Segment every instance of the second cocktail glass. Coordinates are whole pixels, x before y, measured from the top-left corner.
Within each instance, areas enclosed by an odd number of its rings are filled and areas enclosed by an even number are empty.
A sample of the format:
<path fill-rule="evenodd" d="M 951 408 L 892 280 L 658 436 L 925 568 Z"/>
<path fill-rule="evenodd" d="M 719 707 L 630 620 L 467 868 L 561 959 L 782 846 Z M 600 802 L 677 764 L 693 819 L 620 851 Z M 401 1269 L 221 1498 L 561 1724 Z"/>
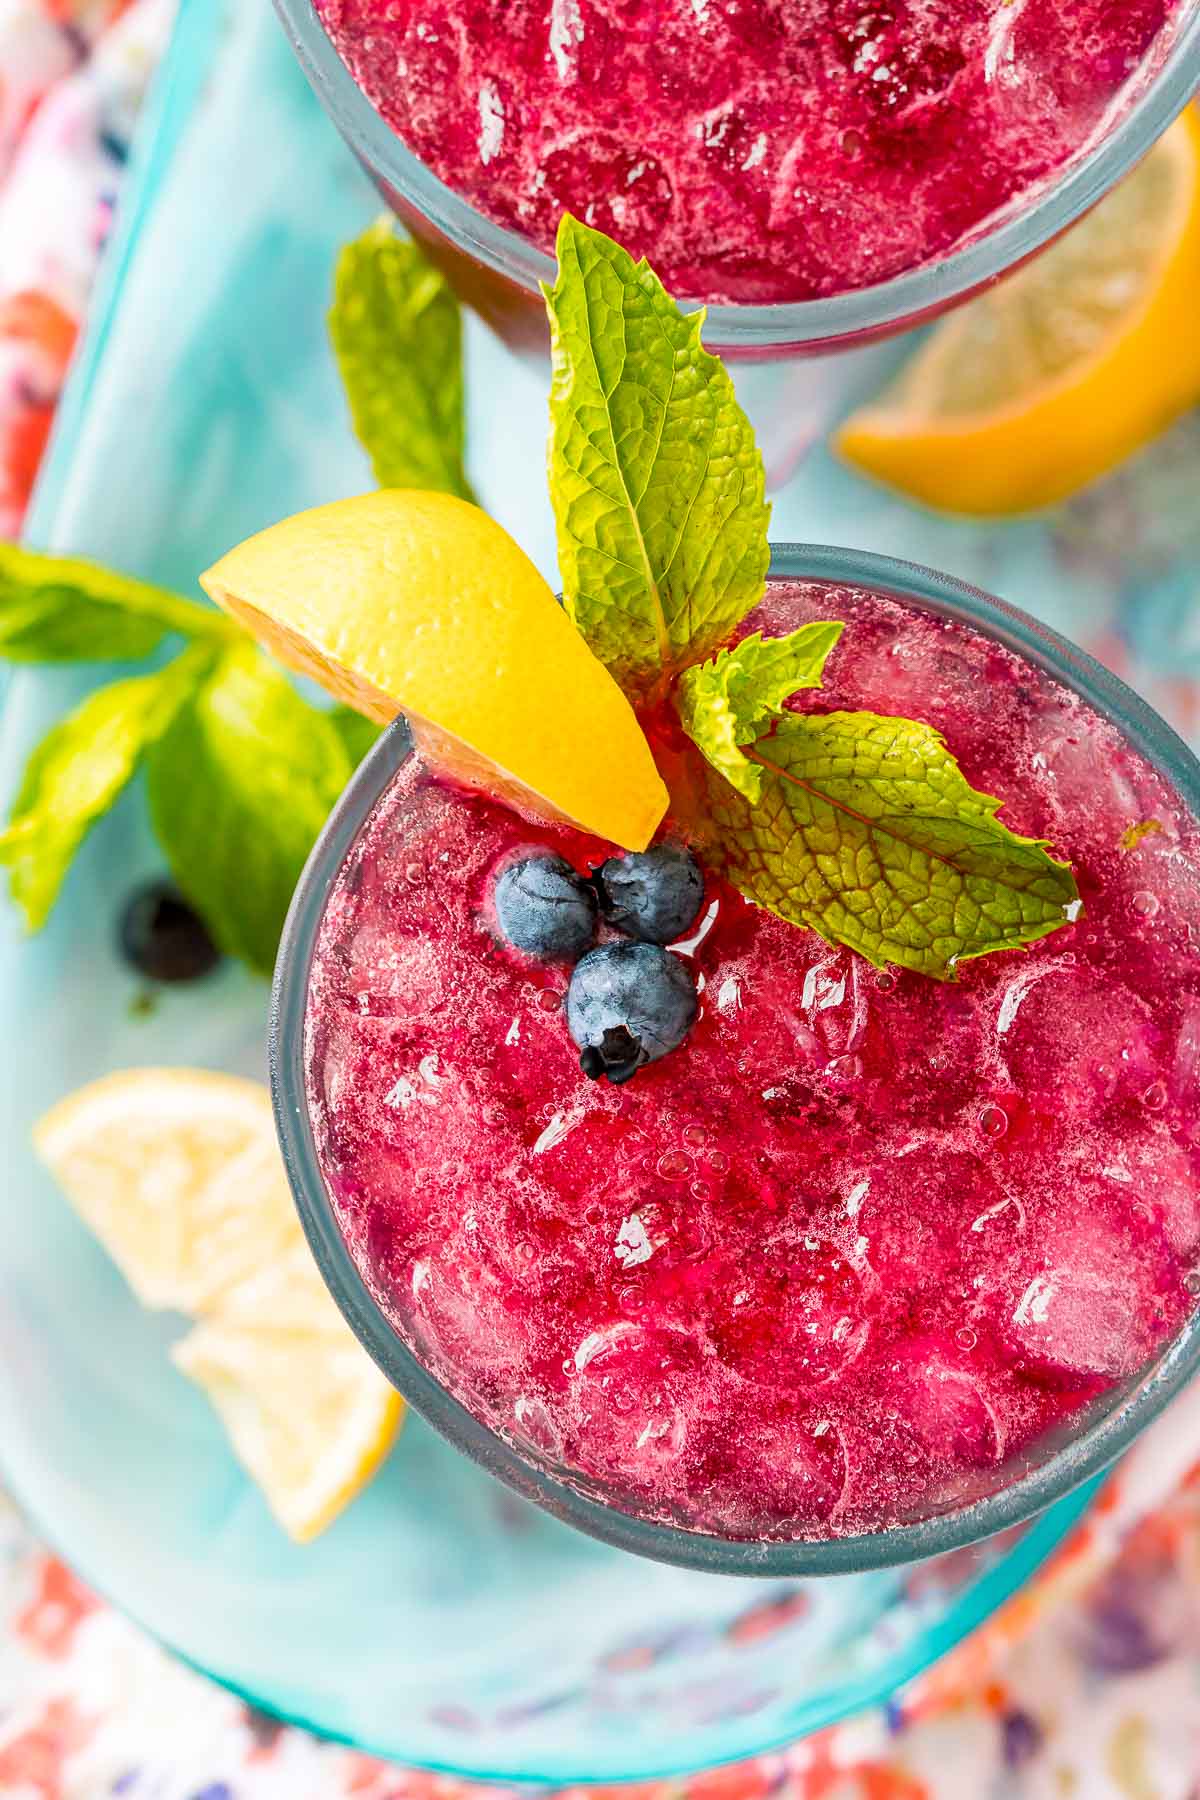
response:
<path fill-rule="evenodd" d="M 783 304 L 710 305 L 705 342 L 732 363 L 740 393 L 757 426 L 770 478 L 777 484 L 855 390 L 871 377 L 877 341 L 925 322 L 1015 267 L 1064 231 L 1107 192 L 1150 147 L 1200 83 L 1200 9 L 1191 4 L 1172 23 L 1172 42 L 1149 62 L 1109 124 L 1086 150 L 946 256 L 884 281 L 824 297 Z M 541 355 L 546 346 L 546 326 L 537 284 L 553 278 L 553 260 L 530 239 L 489 219 L 444 183 L 409 150 L 360 89 L 327 34 L 311 0 L 275 0 L 290 38 L 319 97 L 343 136 L 398 216 L 427 245 L 461 295 L 514 350 Z"/>

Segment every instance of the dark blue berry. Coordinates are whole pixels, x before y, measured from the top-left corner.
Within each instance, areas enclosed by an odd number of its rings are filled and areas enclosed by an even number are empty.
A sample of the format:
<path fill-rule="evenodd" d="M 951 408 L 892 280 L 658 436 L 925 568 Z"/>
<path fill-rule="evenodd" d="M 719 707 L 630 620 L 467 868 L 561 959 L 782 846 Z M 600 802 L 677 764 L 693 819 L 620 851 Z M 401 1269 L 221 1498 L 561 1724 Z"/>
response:
<path fill-rule="evenodd" d="M 607 944 L 589 953 L 576 964 L 567 992 L 567 1022 L 572 1037 L 581 1052 L 581 1069 L 592 1079 L 606 1078 L 617 1085 L 628 1080 L 643 1066 L 680 1045 L 696 1017 L 698 1003 L 694 981 L 681 960 L 655 944 L 626 942 Z"/>
<path fill-rule="evenodd" d="M 597 905 L 594 889 L 560 856 L 547 852 L 526 857 L 505 867 L 497 880 L 494 897 L 497 919 L 501 933 L 512 946 L 541 961 L 576 961 L 590 945 L 595 933 Z"/>
<path fill-rule="evenodd" d="M 163 982 L 182 982 L 197 979 L 215 968 L 221 956 L 202 920 L 171 882 L 159 879 L 138 890 L 127 903 L 119 922 L 118 934 L 121 953 L 132 966 L 151 979 Z"/>
<path fill-rule="evenodd" d="M 648 943 L 667 944 L 682 936 L 695 921 L 703 899 L 704 881 L 700 867 L 689 849 L 665 843 L 647 851 L 607 860 L 596 877 L 605 918 L 618 930 Z"/>

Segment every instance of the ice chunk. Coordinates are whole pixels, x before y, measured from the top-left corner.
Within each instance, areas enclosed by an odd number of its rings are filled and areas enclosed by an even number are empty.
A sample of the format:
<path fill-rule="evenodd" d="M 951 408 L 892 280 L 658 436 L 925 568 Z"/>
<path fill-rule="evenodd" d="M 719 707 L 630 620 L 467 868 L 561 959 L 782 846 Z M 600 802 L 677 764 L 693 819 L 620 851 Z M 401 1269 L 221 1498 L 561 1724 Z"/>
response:
<path fill-rule="evenodd" d="M 602 1472 L 619 1468 L 638 1484 L 655 1481 L 655 1472 L 674 1462 L 685 1448 L 689 1424 L 687 1393 L 700 1357 L 694 1340 L 679 1331 L 638 1327 L 627 1321 L 618 1321 L 587 1334 L 574 1353 L 570 1408 L 574 1424 L 572 1452 L 584 1470 Z"/>
<path fill-rule="evenodd" d="M 838 950 L 809 966 L 805 973 L 801 994 L 801 1008 L 810 1026 L 823 1043 L 830 1058 L 844 1057 L 860 1049 L 866 1033 L 868 1018 L 868 995 L 862 960 L 849 951 Z"/>
<path fill-rule="evenodd" d="M 387 919 L 377 916 L 357 925 L 330 951 L 326 964 L 331 985 L 350 1006 L 376 1016 L 418 1020 L 446 1005 L 446 982 L 437 946 L 430 937 L 401 935 Z"/>
<path fill-rule="evenodd" d="M 1014 1290 L 1008 1333 L 1017 1353 L 1036 1364 L 1080 1376 L 1099 1376 L 1115 1379 L 1133 1372 L 1147 1359 L 1155 1340 L 1152 1325 L 1154 1302 L 1152 1270 L 1098 1220 L 1057 1236 L 1054 1262 L 1025 1274 Z"/>
<path fill-rule="evenodd" d="M 1193 1106 L 1200 1093 L 1200 999 L 1190 997 L 1185 1000 L 1179 1028 L 1176 1038 L 1169 1085 L 1172 1099 L 1180 1106 Z"/>
<path fill-rule="evenodd" d="M 622 1266 L 627 1269 L 635 1267 L 649 1260 L 653 1254 L 653 1247 L 644 1222 L 640 1215 L 636 1212 L 629 1215 L 621 1224 L 615 1247 L 615 1253 Z"/>
<path fill-rule="evenodd" d="M 778 1239 L 762 1256 L 748 1259 L 737 1273 L 732 1272 L 719 1283 L 713 1298 L 712 1336 L 719 1355 L 729 1366 L 756 1383 L 787 1388 L 820 1387 L 838 1377 L 861 1355 L 870 1332 L 859 1275 L 837 1245 L 812 1236 L 795 1243 Z"/>
<path fill-rule="evenodd" d="M 1176 1255 L 1190 1260 L 1200 1249 L 1200 1152 L 1177 1143 L 1162 1126 L 1135 1136 L 1129 1134 L 1097 1173 L 1110 1188 L 1116 1204 L 1134 1232 L 1145 1234 L 1147 1213 L 1159 1224 L 1168 1245 Z"/>
<path fill-rule="evenodd" d="M 706 1524 L 747 1536 L 813 1529 L 827 1522 L 841 1501 L 846 1481 L 846 1463 L 841 1433 L 830 1417 L 818 1411 L 800 1417 L 786 1405 L 780 1408 L 745 1405 L 744 1390 L 740 1401 L 733 1395 L 721 1409 L 719 1420 L 707 1430 L 699 1455 L 698 1489 L 705 1495 Z"/>
<path fill-rule="evenodd" d="M 875 1170 L 857 1211 L 857 1226 L 866 1241 L 865 1256 L 887 1306 L 905 1308 L 914 1294 L 927 1292 L 945 1295 L 951 1284 L 977 1278 L 982 1285 L 999 1276 L 1023 1222 L 1020 1208 L 1000 1186 L 979 1157 L 934 1142 L 917 1145 L 907 1156 L 894 1157 Z"/>
<path fill-rule="evenodd" d="M 1059 979 L 1041 981 L 1024 994 L 1003 1042 L 1011 1075 L 1035 1110 L 1045 1113 L 1066 1111 L 1078 1115 L 1091 1113 L 1102 1103 L 1143 1090 L 1157 1074 L 1160 1033 L 1148 1006 L 1127 987 L 1111 979 L 1101 982 L 1086 969 L 1072 968 Z"/>
<path fill-rule="evenodd" d="M 516 1422 L 516 1435 L 538 1454 L 545 1456 L 557 1456 L 561 1450 L 561 1436 L 554 1415 L 544 1401 L 536 1396 L 519 1395 L 514 1404 L 514 1415 Z"/>
<path fill-rule="evenodd" d="M 948 1339 L 930 1336 L 910 1340 L 890 1365 L 881 1383 L 885 1396 L 926 1447 L 939 1458 L 954 1462 L 981 1465 L 996 1461 L 1004 1451 L 1003 1434 L 999 1416 L 977 1371 Z"/>

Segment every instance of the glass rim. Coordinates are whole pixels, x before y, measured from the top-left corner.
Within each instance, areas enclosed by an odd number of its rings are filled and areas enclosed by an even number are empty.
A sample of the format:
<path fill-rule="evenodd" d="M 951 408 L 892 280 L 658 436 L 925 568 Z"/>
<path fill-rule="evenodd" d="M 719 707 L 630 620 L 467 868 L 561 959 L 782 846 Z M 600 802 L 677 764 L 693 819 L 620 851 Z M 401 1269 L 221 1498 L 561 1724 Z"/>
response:
<path fill-rule="evenodd" d="M 1026 206 L 1020 206 L 948 256 L 873 285 L 818 299 L 774 304 L 710 304 L 706 309 L 705 342 L 726 352 L 836 347 L 839 342 L 883 333 L 935 313 L 1020 264 L 1075 222 L 1129 171 L 1179 113 L 1200 84 L 1200 3 L 1188 0 L 1168 52 L 1121 118 Z M 554 282 L 555 260 L 511 228 L 496 225 L 440 180 L 402 141 L 359 87 L 326 32 L 311 0 L 275 0 L 276 8 L 301 65 L 331 118 L 366 169 L 377 172 L 457 249 L 536 296 L 540 282 Z"/>
<path fill-rule="evenodd" d="M 374 1300 L 344 1241 L 319 1170 L 304 1077 L 304 1024 L 313 954 L 331 886 L 362 826 L 410 750 L 406 732 L 400 720 L 372 747 L 331 815 L 297 886 L 281 942 L 273 989 L 269 1033 L 269 1068 L 277 1127 L 287 1172 L 304 1230 L 330 1292 L 361 1343 L 392 1384 L 435 1429 L 515 1491 L 567 1523 L 619 1549 L 702 1571 L 775 1578 L 864 1572 L 955 1551 L 1029 1520 L 1114 1461 L 1200 1367 L 1200 1310 L 1196 1311 L 1150 1365 L 1096 1404 L 1105 1409 L 1039 1463 L 992 1493 L 911 1522 L 829 1539 L 778 1541 L 743 1540 L 650 1521 L 585 1495 L 527 1459 L 451 1395 L 402 1340 Z M 772 546 L 770 578 L 823 581 L 878 591 L 972 626 L 1030 661 L 1109 720 L 1170 783 L 1194 817 L 1200 820 L 1200 760 L 1148 704 L 1093 658 L 1021 610 L 948 575 L 883 555 L 841 548 L 780 543 Z"/>

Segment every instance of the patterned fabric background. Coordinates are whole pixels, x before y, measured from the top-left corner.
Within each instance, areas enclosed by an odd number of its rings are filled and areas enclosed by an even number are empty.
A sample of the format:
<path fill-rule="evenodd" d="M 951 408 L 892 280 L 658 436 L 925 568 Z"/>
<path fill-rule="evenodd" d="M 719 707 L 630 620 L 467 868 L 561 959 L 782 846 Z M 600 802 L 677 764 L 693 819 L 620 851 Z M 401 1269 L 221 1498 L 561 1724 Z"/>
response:
<path fill-rule="evenodd" d="M 1050 1567 L 985 1629 L 888 1706 L 771 1758 L 679 1782 L 608 1791 L 638 1800 L 1010 1800 L 1200 1800 L 1200 1399 L 1186 1395 L 1135 1452 Z M 394 1769 L 277 1724 L 180 1666 L 84 1588 L 0 1496 L 0 1800 L 465 1800 L 495 1793 L 445 1778 Z M 0 536 L 18 533 L 107 235 L 136 113 L 169 32 L 172 0 L 0 0 Z M 1120 526 L 1120 478 L 1104 490 L 1114 531 Z M 1095 554 L 1103 531 L 1091 529 L 1081 554 Z"/>

